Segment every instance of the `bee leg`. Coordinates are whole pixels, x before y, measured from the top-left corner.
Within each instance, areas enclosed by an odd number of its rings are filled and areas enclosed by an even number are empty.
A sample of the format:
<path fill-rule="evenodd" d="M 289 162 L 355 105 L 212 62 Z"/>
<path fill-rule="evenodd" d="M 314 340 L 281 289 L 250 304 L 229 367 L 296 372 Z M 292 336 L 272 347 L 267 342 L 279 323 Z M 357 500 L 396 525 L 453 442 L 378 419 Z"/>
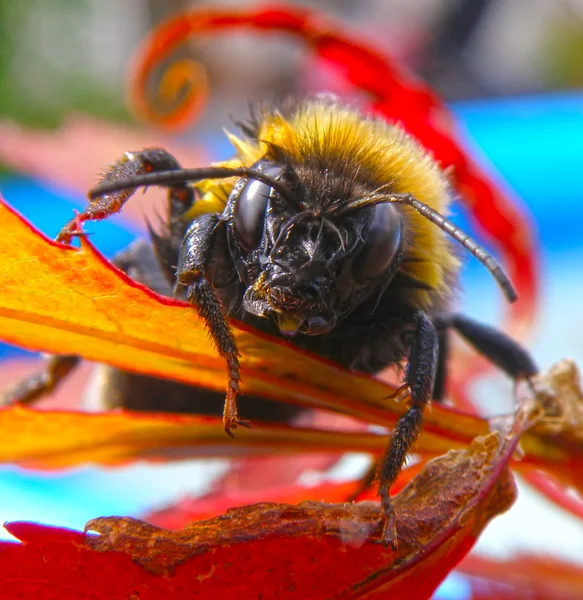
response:
<path fill-rule="evenodd" d="M 434 321 L 438 338 L 438 354 L 435 380 L 433 388 L 432 402 L 442 403 L 445 394 L 447 369 L 447 361 L 449 353 L 449 338 L 447 325 L 443 325 Z M 379 468 L 380 459 L 375 459 L 371 465 L 365 472 L 359 481 L 357 486 L 346 498 L 346 502 L 353 502 L 371 487 L 376 479 Z M 399 389 L 396 394 L 399 395 Z M 407 390 L 400 390 L 403 392 Z"/>
<path fill-rule="evenodd" d="M 126 152 L 124 156 L 103 173 L 99 183 L 119 180 L 150 172 L 166 170 L 176 170 L 182 168 L 173 156 L 163 149 L 148 149 L 143 151 L 131 152 Z M 129 198 L 134 194 L 135 190 L 131 189 L 104 195 L 90 200 L 90 205 L 62 228 L 57 237 L 57 241 L 68 244 L 78 231 L 79 223 L 92 220 L 102 220 L 120 211 Z M 172 187 L 177 201 L 183 195 L 185 204 L 191 199 L 192 191 L 182 182 Z"/>
<path fill-rule="evenodd" d="M 479 352 L 513 379 L 518 380 L 524 379 L 530 381 L 532 377 L 538 373 L 538 369 L 529 353 L 517 342 L 502 332 L 491 327 L 479 323 L 461 315 L 451 315 L 448 319 L 449 326 L 454 329 Z"/>
<path fill-rule="evenodd" d="M 227 320 L 226 312 L 221 299 L 208 278 L 217 232 L 222 226 L 219 215 L 215 213 L 205 213 L 193 221 L 183 240 L 177 270 L 177 285 L 187 286 L 186 298 L 194 306 L 205 323 L 220 355 L 226 360 L 228 371 L 228 382 L 223 415 L 223 422 L 226 433 L 233 437 L 232 430 L 239 426 L 249 426 L 249 422 L 240 420 L 237 409 L 236 398 L 239 392 L 240 371 L 238 350 Z"/>
<path fill-rule="evenodd" d="M 398 418 L 386 450 L 380 462 L 377 475 L 379 482 L 379 494 L 381 498 L 381 505 L 385 520 L 382 541 L 396 548 L 397 544 L 396 521 L 394 509 L 390 497 L 390 488 L 401 471 L 410 450 L 421 430 L 424 406 L 431 400 L 436 375 L 438 347 L 438 335 L 432 322 L 425 313 L 418 313 L 415 333 L 412 342 L 405 377 L 405 386 L 410 392 L 410 405 L 407 411 Z"/>
<path fill-rule="evenodd" d="M 61 382 L 73 371 L 80 361 L 80 357 L 73 355 L 55 355 L 49 357 L 41 371 L 31 374 L 15 384 L 2 391 L 0 398 L 0 405 L 27 404 L 31 404 L 54 391 Z"/>

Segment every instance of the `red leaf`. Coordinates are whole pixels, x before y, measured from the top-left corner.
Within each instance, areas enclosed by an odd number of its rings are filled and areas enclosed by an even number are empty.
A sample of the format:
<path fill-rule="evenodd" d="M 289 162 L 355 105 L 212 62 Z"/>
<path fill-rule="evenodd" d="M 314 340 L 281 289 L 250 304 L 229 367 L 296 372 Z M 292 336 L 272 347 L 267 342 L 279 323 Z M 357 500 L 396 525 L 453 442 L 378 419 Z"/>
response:
<path fill-rule="evenodd" d="M 517 493 L 507 466 L 519 438 L 520 426 L 509 437 L 495 433 L 475 441 L 468 450 L 454 451 L 429 463 L 422 473 L 395 498 L 400 549 L 396 551 L 378 543 L 381 527 L 377 503 L 339 504 L 335 505 L 307 502 L 297 505 L 259 504 L 229 511 L 224 516 L 190 525 L 178 532 L 170 532 L 130 518 L 100 518 L 89 522 L 86 528 L 101 533 L 98 537 L 31 524 L 11 523 L 6 528 L 24 543 L 1 543 L 0 584 L 7 597 L 35 596 L 40 600 L 47 598 L 85 598 L 89 589 L 93 598 L 160 598 L 171 594 L 173 598 L 221 598 L 227 593 L 239 600 L 250 598 L 379 598 L 384 597 L 427 599 L 446 575 L 469 550 L 489 519 L 510 507 Z"/>

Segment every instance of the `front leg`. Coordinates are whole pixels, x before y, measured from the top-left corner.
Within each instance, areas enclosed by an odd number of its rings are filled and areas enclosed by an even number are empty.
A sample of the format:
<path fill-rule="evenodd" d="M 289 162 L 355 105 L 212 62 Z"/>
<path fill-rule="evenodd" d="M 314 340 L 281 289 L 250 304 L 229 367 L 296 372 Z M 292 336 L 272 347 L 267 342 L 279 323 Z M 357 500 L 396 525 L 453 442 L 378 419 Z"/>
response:
<path fill-rule="evenodd" d="M 116 181 L 155 171 L 176 170 L 182 168 L 177 160 L 165 150 L 154 148 L 141 151 L 131 152 L 126 152 L 124 156 L 103 173 L 99 183 Z M 90 220 L 102 220 L 118 212 L 134 193 L 136 189 L 132 189 L 106 194 L 90 200 L 90 205 L 62 228 L 57 237 L 57 241 L 68 244 L 78 232 L 79 224 Z M 169 197 L 171 211 L 181 213 L 173 204 L 183 204 L 187 209 L 192 202 L 194 191 L 185 183 L 179 183 L 171 186 Z"/>
<path fill-rule="evenodd" d="M 387 448 L 380 462 L 377 475 L 379 482 L 379 493 L 385 521 L 382 539 L 384 543 L 391 544 L 396 548 L 397 540 L 395 512 L 390 497 L 390 488 L 397 478 L 405 463 L 407 455 L 421 431 L 424 407 L 432 398 L 438 358 L 438 337 L 432 321 L 423 313 L 418 313 L 416 325 L 405 376 L 405 383 L 400 392 L 407 391 L 410 397 L 410 407 L 397 421 Z"/>
<path fill-rule="evenodd" d="M 194 306 L 205 323 L 220 355 L 226 360 L 228 369 L 228 382 L 223 417 L 224 430 L 233 437 L 232 430 L 240 425 L 249 426 L 249 422 L 240 420 L 237 409 L 236 398 L 240 390 L 239 386 L 240 376 L 239 355 L 234 338 L 227 321 L 227 314 L 221 299 L 209 279 L 209 272 L 213 258 L 216 236 L 224 231 L 219 215 L 215 213 L 207 213 L 194 220 L 183 239 L 177 272 L 177 286 L 187 286 L 186 298 Z"/>

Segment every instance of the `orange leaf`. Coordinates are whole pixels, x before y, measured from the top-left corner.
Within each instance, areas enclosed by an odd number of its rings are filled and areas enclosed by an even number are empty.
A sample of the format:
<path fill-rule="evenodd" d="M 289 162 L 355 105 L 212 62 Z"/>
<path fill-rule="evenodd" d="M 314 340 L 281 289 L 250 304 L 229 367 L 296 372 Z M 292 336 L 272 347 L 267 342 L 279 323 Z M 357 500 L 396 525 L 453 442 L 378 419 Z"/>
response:
<path fill-rule="evenodd" d="M 87 359 L 110 364 L 126 370 L 165 377 L 218 390 L 225 390 L 226 372 L 223 360 L 217 355 L 201 321 L 189 305 L 157 294 L 130 279 L 104 259 L 87 240 L 83 240 L 81 249 L 66 247 L 55 243 L 42 236 L 4 203 L 0 203 L 0 221 L 3 225 L 3 235 L 0 240 L 0 266 L 2 273 L 0 300 L 0 339 L 32 349 L 55 353 L 77 353 Z M 346 413 L 373 423 L 390 426 L 406 407 L 384 400 L 395 389 L 371 377 L 352 374 L 336 366 L 298 351 L 290 345 L 257 333 L 239 324 L 235 329 L 236 342 L 242 353 L 243 385 L 244 392 Z M 467 445 L 474 437 L 487 431 L 486 422 L 439 407 L 434 410 L 425 430 L 436 430 L 436 436 L 426 436 L 425 450 L 433 453 L 447 450 L 455 438 L 460 446 Z M 450 442 L 443 443 L 450 428 Z"/>
<path fill-rule="evenodd" d="M 89 360 L 107 363 L 126 370 L 169 378 L 218 390 L 224 390 L 226 376 L 223 361 L 218 357 L 196 312 L 186 304 L 160 296 L 129 278 L 110 264 L 84 239 L 81 249 L 66 247 L 50 241 L 36 231 L 4 203 L 0 202 L 0 221 L 4 229 L 0 241 L 0 339 L 32 349 L 59 354 L 76 353 Z M 243 390 L 251 394 L 341 412 L 368 422 L 390 427 L 406 407 L 385 399 L 394 389 L 371 377 L 354 374 L 294 349 L 291 345 L 259 334 L 241 325 L 235 327 L 235 336 L 242 355 Z M 568 483 L 583 486 L 580 475 L 583 452 L 582 433 L 571 428 L 539 429 L 526 433 L 521 442 L 526 455 L 518 467 L 548 468 Z M 415 447 L 417 452 L 429 455 L 441 454 L 451 448 L 466 447 L 476 436 L 486 434 L 490 427 L 485 420 L 440 406 L 434 406 L 426 415 L 423 434 Z M 36 465 L 43 465 L 34 445 L 51 444 L 39 425 L 23 429 L 34 432 L 28 439 L 29 450 L 20 456 L 6 445 L 5 436 L 0 443 L 0 453 L 6 461 L 28 461 L 32 451 Z M 79 415 L 68 422 L 75 449 L 86 434 L 84 430 L 95 417 Z M 4 428 L 19 435 L 26 415 L 33 419 L 34 412 L 4 411 Z M 149 444 L 116 453 L 128 458 L 152 451 L 151 439 Z M 363 446 L 379 448 L 380 437 L 360 435 Z M 337 435 L 331 437 L 329 450 L 338 451 Z M 102 447 L 96 447 L 95 460 L 102 460 Z M 253 440 L 252 432 L 239 434 L 241 439 Z M 79 454 L 75 460 L 88 460 L 91 454 Z M 192 430 L 183 436 L 193 444 Z M 14 447 L 26 449 L 26 439 Z M 324 449 L 321 437 L 316 448 Z M 294 451 L 301 437 L 295 436 Z"/>
<path fill-rule="evenodd" d="M 266 453 L 344 452 L 348 451 L 380 453 L 386 444 L 386 436 L 364 432 L 338 432 L 259 423 L 254 422 L 253 430 L 241 429 L 234 441 L 225 435 L 220 419 L 211 417 L 149 413 L 134 413 L 119 411 L 97 414 L 60 411 L 40 411 L 17 407 L 0 409 L 0 462 L 16 463 L 29 467 L 48 469 L 66 467 L 84 463 L 119 464 L 140 458 L 152 460 L 170 460 L 214 456 L 238 456 L 259 451 Z"/>
<path fill-rule="evenodd" d="M 89 586 L 95 599 L 117 597 L 159 598 L 172 593 L 172 598 L 221 598 L 227 593 L 241 600 L 260 597 L 295 598 L 379 598 L 384 597 L 428 599 L 436 587 L 467 552 L 490 519 L 511 507 L 517 491 L 507 466 L 520 434 L 517 428 L 509 438 L 496 433 L 474 441 L 468 450 L 452 452 L 431 462 L 395 500 L 400 548 L 396 551 L 378 543 L 381 527 L 378 503 L 334 504 L 307 502 L 297 505 L 260 504 L 228 511 L 224 516 L 190 525 L 175 533 L 132 519 L 116 517 L 93 519 L 86 528 L 101 533 L 97 537 L 24 523 L 9 524 L 6 528 L 24 544 L 1 543 L 0 579 L 3 591 L 12 597 L 35 593 L 37 598 L 82 597 Z"/>

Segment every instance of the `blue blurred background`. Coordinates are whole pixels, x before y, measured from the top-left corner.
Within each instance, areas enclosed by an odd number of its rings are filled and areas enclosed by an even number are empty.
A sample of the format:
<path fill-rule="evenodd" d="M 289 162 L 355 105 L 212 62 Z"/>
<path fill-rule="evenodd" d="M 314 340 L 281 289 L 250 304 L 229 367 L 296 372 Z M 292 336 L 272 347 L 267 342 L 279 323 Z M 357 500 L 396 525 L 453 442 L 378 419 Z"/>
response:
<path fill-rule="evenodd" d="M 583 79 L 583 7 L 581 2 L 443 1 L 378 0 L 357 2 L 305 2 L 334 13 L 430 82 L 450 102 L 468 146 L 532 214 L 538 230 L 543 272 L 543 306 L 531 347 L 540 367 L 547 367 L 567 356 L 583 365 L 583 321 L 578 304 L 583 293 L 583 167 L 583 93 L 578 89 Z M 46 178 L 32 178 L 9 159 L 9 149 L 2 149 L 2 125 L 11 122 L 27 128 L 56 128 L 72 113 L 89 114 L 124 126 L 131 121 L 124 107 L 123 84 L 130 54 L 151 26 L 170 13 L 197 3 L 133 0 L 119 3 L 112 0 L 46 1 L 33 10 L 8 0 L 0 0 L 0 34 L 4 41 L 0 54 L 0 156 L 4 155 L 0 186 L 3 197 L 51 237 L 84 201 L 82 191 Z M 142 465 L 106 471 L 88 467 L 49 475 L 0 466 L 0 521 L 27 519 L 80 528 L 93 516 L 111 514 L 137 514 L 170 502 L 181 494 L 202 492 L 225 468 L 223 460 L 162 466 Z M 326 73 L 315 79 L 309 58 L 287 40 L 270 39 L 268 52 L 250 36 L 237 36 L 215 42 L 199 41 L 186 50 L 208 67 L 214 97 L 199 126 L 179 137 L 180 144 L 202 144 L 213 159 L 224 158 L 229 150 L 221 131 L 231 115 L 245 113 L 248 98 L 269 98 L 291 92 L 306 92 L 341 85 Z M 522 485 L 518 505 L 490 526 L 477 547 L 491 556 L 508 557 L 519 550 L 542 548 L 559 557 L 579 560 L 583 553 L 583 525 L 550 506 Z M 460 309 L 484 322 L 497 322 L 501 303 L 498 290 L 481 266 L 469 259 L 464 266 Z M 139 230 L 118 219 L 91 226 L 96 245 L 108 256 L 127 245 Z M 491 415 L 509 410 L 510 386 L 501 376 L 493 375 L 477 384 L 476 392 Z M 470 598 L 466 579 L 456 574 L 440 589 L 439 598 Z M 7 358 L 26 355 L 22 350 L 0 346 L 0 357 Z M 457 206 L 453 220 L 473 231 L 462 209 Z M 71 172 L 83 158 L 71 156 Z M 121 146 L 114 158 L 129 148 Z"/>

